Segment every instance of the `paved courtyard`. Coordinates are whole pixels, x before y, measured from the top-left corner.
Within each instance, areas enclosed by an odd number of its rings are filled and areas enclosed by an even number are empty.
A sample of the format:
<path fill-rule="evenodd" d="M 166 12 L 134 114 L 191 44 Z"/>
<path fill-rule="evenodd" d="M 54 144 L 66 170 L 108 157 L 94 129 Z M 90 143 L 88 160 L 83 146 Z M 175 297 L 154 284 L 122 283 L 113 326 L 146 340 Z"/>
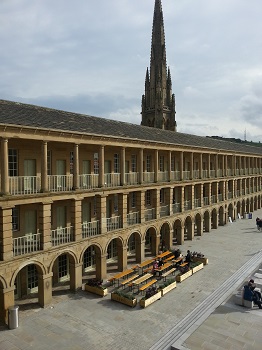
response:
<path fill-rule="evenodd" d="M 65 292 L 60 295 L 55 295 L 53 304 L 44 310 L 34 304 L 27 309 L 19 312 L 19 328 L 12 330 L 2 327 L 0 333 L 0 350 L 55 350 L 59 349 L 68 350 L 90 349 L 95 350 L 114 349 L 129 350 L 170 349 L 172 344 L 158 345 L 167 335 L 172 333 L 176 326 L 199 306 L 205 305 L 205 301 L 218 290 L 224 283 L 238 272 L 244 266 L 248 266 L 234 283 L 237 289 L 249 278 L 262 262 L 253 259 L 261 253 L 262 245 L 262 232 L 257 232 L 254 216 L 262 216 L 262 209 L 253 213 L 253 219 L 242 219 L 212 231 L 185 243 L 181 248 L 183 254 L 187 249 L 204 253 L 209 258 L 209 264 L 202 270 L 180 284 L 172 291 L 146 309 L 141 309 L 138 305 L 133 309 L 118 303 L 111 301 L 109 295 L 104 298 L 100 298 L 83 291 L 74 294 Z M 234 304 L 231 297 L 222 294 L 217 297 L 219 305 L 214 304 L 214 310 L 197 321 L 193 332 L 188 331 L 181 342 L 181 347 L 194 350 L 201 349 L 262 349 L 262 311 L 258 309 L 249 310 Z M 253 263 L 248 265 L 249 260 Z"/>

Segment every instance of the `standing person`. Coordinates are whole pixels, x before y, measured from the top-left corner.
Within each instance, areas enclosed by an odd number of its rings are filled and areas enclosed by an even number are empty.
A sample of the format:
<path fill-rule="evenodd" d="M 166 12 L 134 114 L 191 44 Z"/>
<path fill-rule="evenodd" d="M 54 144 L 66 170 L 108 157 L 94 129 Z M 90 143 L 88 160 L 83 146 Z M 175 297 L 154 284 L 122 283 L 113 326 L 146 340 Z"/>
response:
<path fill-rule="evenodd" d="M 259 224 L 260 220 L 257 216 L 256 221 L 257 228 L 260 232 L 260 228 Z"/>
<path fill-rule="evenodd" d="M 190 251 L 191 250 L 187 250 L 187 254 L 185 258 L 185 262 L 187 262 L 189 267 L 190 267 L 190 263 L 192 262 L 192 255 Z"/>

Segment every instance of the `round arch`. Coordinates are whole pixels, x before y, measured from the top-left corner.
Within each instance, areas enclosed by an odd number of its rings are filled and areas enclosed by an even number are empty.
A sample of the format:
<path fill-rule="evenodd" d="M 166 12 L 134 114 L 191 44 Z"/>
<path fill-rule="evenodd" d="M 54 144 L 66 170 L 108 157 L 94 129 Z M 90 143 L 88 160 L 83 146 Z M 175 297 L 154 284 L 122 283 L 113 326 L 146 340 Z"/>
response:
<path fill-rule="evenodd" d="M 182 223 L 180 219 L 176 219 L 173 224 L 173 244 L 175 245 L 179 245 L 183 244 L 184 240 L 183 234 L 182 231 Z"/>
<path fill-rule="evenodd" d="M 185 218 L 184 225 L 184 240 L 192 240 L 193 238 L 193 221 L 191 216 L 189 215 Z"/>
<path fill-rule="evenodd" d="M 108 272 L 114 270 L 123 270 L 126 264 L 126 254 L 124 257 L 124 247 L 126 248 L 126 245 L 122 237 L 118 236 L 110 239 L 106 244 L 104 254 L 106 254 L 107 258 L 106 262 L 107 270 Z M 127 250 L 127 249 L 125 249 L 125 254 Z"/>
<path fill-rule="evenodd" d="M 210 232 L 211 228 L 210 212 L 207 209 L 204 213 L 203 220 L 203 231 L 206 232 Z"/>
<path fill-rule="evenodd" d="M 165 222 L 161 225 L 160 230 L 160 245 L 159 250 L 163 251 L 169 249 L 172 245 L 171 228 L 170 224 L 169 222 Z"/>
<path fill-rule="evenodd" d="M 194 230 L 194 235 L 197 236 L 201 236 L 203 231 L 202 222 L 203 222 L 202 217 L 200 213 L 196 213 L 195 217 Z"/>
<path fill-rule="evenodd" d="M 153 255 L 157 255 L 157 250 L 158 246 L 157 241 L 157 230 L 154 226 L 150 226 L 152 227 L 147 228 L 145 232 L 144 238 L 145 242 L 145 253 L 150 252 L 152 256 Z"/>
<path fill-rule="evenodd" d="M 130 234 L 127 238 L 127 259 L 129 263 L 136 262 L 141 262 L 142 256 L 141 246 L 142 244 L 142 236 L 141 232 L 137 231 L 134 231 L 130 233 Z"/>
<path fill-rule="evenodd" d="M 88 244 L 86 245 L 81 253 L 80 258 L 80 262 L 82 262 L 82 281 L 86 280 L 87 278 L 92 276 L 93 278 L 102 279 L 101 277 L 102 271 L 101 273 L 102 255 L 102 246 L 96 243 L 92 243 L 94 244 Z"/>

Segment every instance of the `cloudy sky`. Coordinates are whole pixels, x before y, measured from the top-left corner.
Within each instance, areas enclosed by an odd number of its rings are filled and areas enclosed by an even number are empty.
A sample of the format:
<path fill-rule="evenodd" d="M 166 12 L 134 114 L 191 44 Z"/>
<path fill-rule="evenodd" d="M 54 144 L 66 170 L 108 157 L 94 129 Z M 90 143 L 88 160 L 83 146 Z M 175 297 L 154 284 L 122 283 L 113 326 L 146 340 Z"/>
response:
<path fill-rule="evenodd" d="M 11 100 L 140 124 L 141 97 L 144 92 L 145 71 L 150 61 L 151 36 L 154 0 L 0 0 L 0 78 L 0 99 Z M 200 135 L 214 135 L 244 139 L 245 131 L 247 140 L 262 141 L 262 0 L 161 0 L 164 14 L 167 58 L 171 71 L 173 90 L 176 96 L 176 116 L 178 131 Z"/>

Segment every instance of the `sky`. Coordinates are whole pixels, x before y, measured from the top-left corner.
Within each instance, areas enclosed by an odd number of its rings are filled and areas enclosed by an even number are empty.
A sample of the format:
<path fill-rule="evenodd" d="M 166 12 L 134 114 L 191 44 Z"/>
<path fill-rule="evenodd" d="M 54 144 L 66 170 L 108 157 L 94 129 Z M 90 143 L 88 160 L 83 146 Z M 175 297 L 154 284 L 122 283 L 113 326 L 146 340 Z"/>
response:
<path fill-rule="evenodd" d="M 145 73 L 150 64 L 150 55 L 154 0 L 21 0 L 0 0 L 0 99 L 4 99 L 138 124 L 141 122 L 141 98 L 144 93 Z M 230 137 L 238 138 L 256 142 L 262 141 L 262 58 L 262 0 L 162 0 L 164 19 L 167 59 L 167 63 L 170 68 L 173 92 L 176 97 L 176 111 L 177 131 L 196 135 Z"/>

